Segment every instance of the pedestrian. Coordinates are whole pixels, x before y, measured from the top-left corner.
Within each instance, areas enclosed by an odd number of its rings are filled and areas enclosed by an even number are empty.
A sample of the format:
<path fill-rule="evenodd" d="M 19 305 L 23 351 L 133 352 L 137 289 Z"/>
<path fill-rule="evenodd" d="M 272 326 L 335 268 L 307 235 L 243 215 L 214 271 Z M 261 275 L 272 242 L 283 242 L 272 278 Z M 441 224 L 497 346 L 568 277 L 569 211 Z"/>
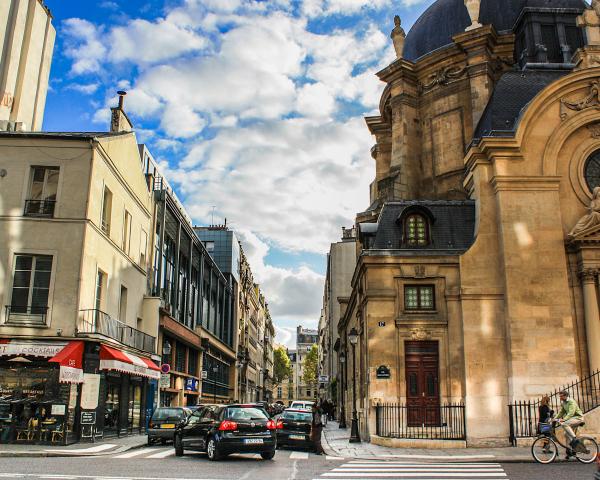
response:
<path fill-rule="evenodd" d="M 319 407 L 315 401 L 312 406 L 312 415 L 311 430 L 310 437 L 313 444 L 313 447 L 317 455 L 322 455 L 324 452 L 323 448 L 321 444 L 321 439 L 323 426 L 322 419 L 322 413 Z"/>

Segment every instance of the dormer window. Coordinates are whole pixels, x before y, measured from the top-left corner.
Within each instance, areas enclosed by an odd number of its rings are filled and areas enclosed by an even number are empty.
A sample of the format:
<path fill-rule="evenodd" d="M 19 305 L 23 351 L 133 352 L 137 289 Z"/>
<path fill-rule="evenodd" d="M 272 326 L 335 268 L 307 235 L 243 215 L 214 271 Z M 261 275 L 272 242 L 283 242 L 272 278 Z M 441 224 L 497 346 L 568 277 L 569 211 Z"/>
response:
<path fill-rule="evenodd" d="M 427 218 L 420 214 L 411 214 L 405 218 L 405 234 L 406 244 L 411 247 L 423 247 L 429 245 L 429 227 Z"/>

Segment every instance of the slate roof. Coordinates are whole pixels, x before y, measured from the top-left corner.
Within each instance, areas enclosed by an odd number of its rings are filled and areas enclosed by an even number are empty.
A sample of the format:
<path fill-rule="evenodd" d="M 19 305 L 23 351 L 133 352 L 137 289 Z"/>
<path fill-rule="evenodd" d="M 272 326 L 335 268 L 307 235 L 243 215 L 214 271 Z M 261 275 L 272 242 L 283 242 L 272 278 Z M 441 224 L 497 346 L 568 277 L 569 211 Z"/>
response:
<path fill-rule="evenodd" d="M 509 136 L 513 135 L 522 112 L 538 93 L 550 84 L 571 72 L 570 70 L 526 70 L 505 72 L 496 85 L 492 95 L 475 131 L 474 138 L 478 139 L 485 136 Z"/>
<path fill-rule="evenodd" d="M 471 22 L 463 0 L 438 0 L 429 7 L 415 23 L 408 33 L 405 44 L 404 53 L 405 59 L 413 61 L 440 48 L 452 43 L 452 36 L 465 31 Z M 497 31 L 511 31 L 523 8 L 574 8 L 582 10 L 586 7 L 583 0 L 481 0 L 480 23 L 486 25 L 492 23 Z"/>
<path fill-rule="evenodd" d="M 459 201 L 402 201 L 386 203 L 380 214 L 372 250 L 393 250 L 396 255 L 430 255 L 449 254 L 454 255 L 466 252 L 473 243 L 475 238 L 475 202 L 471 200 Z M 406 248 L 403 244 L 403 226 L 399 220 L 404 212 L 415 208 L 431 215 L 430 229 L 431 243 L 427 247 L 413 248 Z M 367 234 L 366 229 L 361 228 L 362 234 Z"/>
<path fill-rule="evenodd" d="M 20 137 L 25 138 L 38 138 L 61 139 L 65 139 L 84 140 L 98 138 L 115 137 L 129 134 L 133 132 L 34 132 L 26 131 L 22 132 L 4 131 L 0 131 L 0 138 Z"/>

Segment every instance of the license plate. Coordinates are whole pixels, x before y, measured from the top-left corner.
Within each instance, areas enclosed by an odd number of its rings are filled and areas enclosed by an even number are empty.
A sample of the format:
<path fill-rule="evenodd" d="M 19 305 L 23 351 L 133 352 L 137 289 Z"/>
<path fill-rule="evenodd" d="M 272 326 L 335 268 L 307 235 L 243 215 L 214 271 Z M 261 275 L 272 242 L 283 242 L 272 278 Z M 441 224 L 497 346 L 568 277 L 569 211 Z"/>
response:
<path fill-rule="evenodd" d="M 245 439 L 244 442 L 246 444 L 263 444 L 263 439 Z"/>
<path fill-rule="evenodd" d="M 292 440 L 301 440 L 303 441 L 307 438 L 303 435 L 289 435 L 289 439 Z"/>
<path fill-rule="evenodd" d="M 163 429 L 173 429 L 175 428 L 175 424 L 162 424 L 161 427 Z"/>

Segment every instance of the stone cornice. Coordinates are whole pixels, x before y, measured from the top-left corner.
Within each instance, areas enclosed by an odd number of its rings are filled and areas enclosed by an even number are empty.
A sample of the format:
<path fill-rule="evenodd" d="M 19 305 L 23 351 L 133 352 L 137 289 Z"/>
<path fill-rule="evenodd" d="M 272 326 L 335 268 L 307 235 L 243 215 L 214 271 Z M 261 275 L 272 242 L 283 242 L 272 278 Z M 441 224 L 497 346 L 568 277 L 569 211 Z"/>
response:
<path fill-rule="evenodd" d="M 560 184 L 560 177 L 545 177 L 523 176 L 495 176 L 491 179 L 491 183 L 496 193 L 503 191 L 558 191 Z"/>
<path fill-rule="evenodd" d="M 391 132 L 391 125 L 385 121 L 385 119 L 381 116 L 373 116 L 369 117 L 365 117 L 365 121 L 370 132 L 374 135 L 378 133 L 387 133 Z"/>
<path fill-rule="evenodd" d="M 375 74 L 382 80 L 387 83 L 391 83 L 395 81 L 404 79 L 412 82 L 416 82 L 415 64 L 405 59 L 399 59 Z"/>

